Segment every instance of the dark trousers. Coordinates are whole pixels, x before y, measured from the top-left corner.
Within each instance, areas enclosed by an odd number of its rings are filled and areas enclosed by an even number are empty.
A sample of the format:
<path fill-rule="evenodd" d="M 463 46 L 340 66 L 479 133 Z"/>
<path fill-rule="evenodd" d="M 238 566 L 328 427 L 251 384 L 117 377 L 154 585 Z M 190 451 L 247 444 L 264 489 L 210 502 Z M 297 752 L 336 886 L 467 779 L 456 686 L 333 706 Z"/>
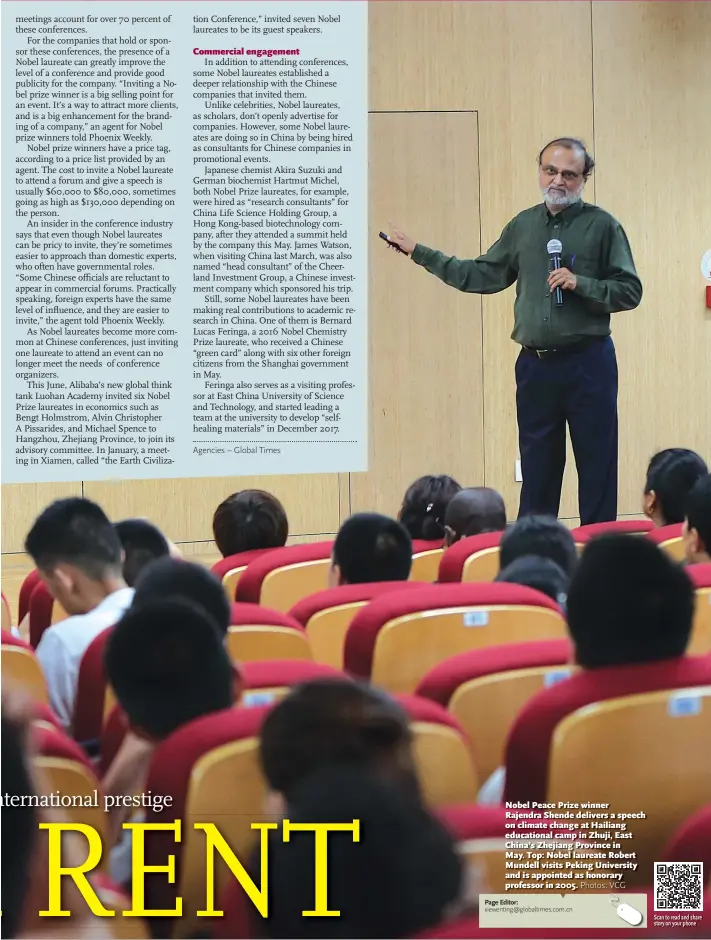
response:
<path fill-rule="evenodd" d="M 583 525 L 616 519 L 617 509 L 618 451 L 618 417 L 617 412 L 618 372 L 615 348 L 611 338 L 607 337 L 577 350 L 544 358 L 522 348 L 516 363 L 517 405 L 522 482 L 519 515 L 540 514 L 558 516 L 563 476 L 566 459 L 566 422 L 569 428 L 578 475 L 579 515 Z"/>

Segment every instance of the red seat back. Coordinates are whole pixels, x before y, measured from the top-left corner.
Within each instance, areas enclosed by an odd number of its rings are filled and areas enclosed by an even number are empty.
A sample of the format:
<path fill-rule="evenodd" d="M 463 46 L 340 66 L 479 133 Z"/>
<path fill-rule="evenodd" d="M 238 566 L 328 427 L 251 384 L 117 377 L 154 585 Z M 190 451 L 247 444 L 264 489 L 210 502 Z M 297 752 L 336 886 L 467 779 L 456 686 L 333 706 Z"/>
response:
<path fill-rule="evenodd" d="M 647 519 L 623 519 L 580 526 L 571 530 L 571 534 L 578 545 L 587 543 L 594 538 L 606 534 L 641 534 L 650 532 L 653 528 L 653 523 Z"/>
<path fill-rule="evenodd" d="M 700 862 L 704 864 L 703 871 L 706 885 L 711 887 L 711 802 L 696 812 L 681 826 L 675 832 L 662 852 L 661 861 L 670 862 Z"/>
<path fill-rule="evenodd" d="M 43 582 L 38 581 L 31 595 L 29 607 L 30 628 L 29 635 L 31 646 L 36 649 L 43 633 L 51 625 L 54 600 Z"/>
<path fill-rule="evenodd" d="M 76 740 L 85 742 L 99 738 L 104 722 L 105 701 L 107 686 L 103 662 L 105 645 L 113 628 L 109 626 L 95 637 L 84 652 L 79 667 L 73 719 L 73 733 Z M 136 650 L 136 655 L 140 655 L 140 650 Z"/>
<path fill-rule="evenodd" d="M 624 696 L 656 691 L 699 687 L 711 684 L 711 657 L 679 657 L 674 659 L 651 663 L 579 671 L 566 680 L 542 690 L 520 712 L 509 735 L 506 751 L 506 774 L 505 801 L 532 801 L 545 802 L 548 783 L 548 767 L 553 735 L 557 726 L 565 717 L 590 704 Z"/>
<path fill-rule="evenodd" d="M 472 536 L 461 539 L 445 550 L 440 562 L 438 578 L 439 583 L 456 582 L 461 582 L 467 561 L 475 555 L 488 554 L 500 544 L 504 532 L 496 532 Z"/>
<path fill-rule="evenodd" d="M 259 604 L 262 596 L 262 589 L 265 581 L 271 574 L 279 569 L 301 564 L 311 561 L 325 560 L 330 558 L 333 540 L 299 545 L 294 545 L 268 551 L 264 556 L 250 563 L 240 579 L 237 589 L 236 599 L 239 601 Z M 289 604 L 287 610 L 293 605 Z"/>
<path fill-rule="evenodd" d="M 646 536 L 650 538 L 657 544 L 661 544 L 667 541 L 681 537 L 683 533 L 683 523 L 676 523 L 665 526 L 656 528 L 651 528 Z"/>
<path fill-rule="evenodd" d="M 562 665 L 572 662 L 574 653 L 572 643 L 567 638 L 491 647 L 473 650 L 450 657 L 430 670 L 417 687 L 416 694 L 440 703 L 446 707 L 455 691 L 464 683 L 476 678 L 508 671 L 548 665 Z"/>
<path fill-rule="evenodd" d="M 370 678 L 376 644 L 380 631 L 387 623 L 412 613 L 470 606 L 482 607 L 511 606 L 524 606 L 545 608 L 560 615 L 560 609 L 554 601 L 541 593 L 525 586 L 505 583 L 453 583 L 428 586 L 406 591 L 400 591 L 376 598 L 356 615 L 347 632 L 344 654 L 344 668 L 354 675 L 364 678 Z"/>
<path fill-rule="evenodd" d="M 31 597 L 35 588 L 40 581 L 39 571 L 33 568 L 24 579 L 20 589 L 18 601 L 18 624 L 22 622 L 29 611 Z"/>
<path fill-rule="evenodd" d="M 275 702 L 292 687 L 314 679 L 340 677 L 346 679 L 345 674 L 328 665 L 306 660 L 271 660 L 260 662 L 246 662 L 239 665 L 243 683 L 243 691 L 239 705 L 251 707 Z"/>

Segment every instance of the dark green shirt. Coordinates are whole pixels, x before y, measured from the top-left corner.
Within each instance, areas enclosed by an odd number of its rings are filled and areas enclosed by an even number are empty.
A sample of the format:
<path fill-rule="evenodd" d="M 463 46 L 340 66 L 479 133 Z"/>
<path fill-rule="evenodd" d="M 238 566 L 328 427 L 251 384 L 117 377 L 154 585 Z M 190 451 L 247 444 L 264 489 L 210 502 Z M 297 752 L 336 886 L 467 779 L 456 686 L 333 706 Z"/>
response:
<path fill-rule="evenodd" d="M 586 337 L 610 335 L 610 313 L 637 308 L 642 298 L 642 285 L 637 275 L 628 240 L 622 227 L 611 215 L 594 205 L 580 202 L 553 216 L 543 203 L 523 211 L 507 224 L 497 242 L 483 255 L 473 260 L 461 260 L 418 244 L 412 254 L 412 260 L 449 285 L 461 291 L 484 294 L 497 293 L 516 283 L 512 339 L 524 346 L 552 348 L 568 345 Z M 551 238 L 562 242 L 561 266 L 569 268 L 577 277 L 576 290 L 563 292 L 563 307 L 555 307 L 548 285 L 549 257 L 546 247 Z"/>

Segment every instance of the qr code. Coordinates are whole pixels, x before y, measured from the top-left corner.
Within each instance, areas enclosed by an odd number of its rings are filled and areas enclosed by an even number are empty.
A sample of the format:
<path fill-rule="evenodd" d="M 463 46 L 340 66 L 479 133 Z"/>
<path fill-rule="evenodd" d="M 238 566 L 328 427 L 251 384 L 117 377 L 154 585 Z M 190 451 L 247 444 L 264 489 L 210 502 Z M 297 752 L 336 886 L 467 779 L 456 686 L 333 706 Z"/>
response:
<path fill-rule="evenodd" d="M 654 911 L 703 911 L 702 891 L 703 881 L 703 863 L 689 862 L 677 862 L 675 863 L 655 863 L 654 880 L 655 904 Z"/>

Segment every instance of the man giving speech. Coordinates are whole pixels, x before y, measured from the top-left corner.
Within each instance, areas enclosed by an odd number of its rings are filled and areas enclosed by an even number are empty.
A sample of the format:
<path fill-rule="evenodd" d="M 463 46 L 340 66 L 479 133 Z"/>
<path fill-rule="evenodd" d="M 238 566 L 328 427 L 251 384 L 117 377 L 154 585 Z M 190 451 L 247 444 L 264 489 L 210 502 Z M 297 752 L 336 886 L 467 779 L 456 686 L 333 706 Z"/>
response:
<path fill-rule="evenodd" d="M 580 521 L 583 525 L 617 518 L 618 430 L 617 404 L 618 374 L 615 349 L 610 334 L 610 314 L 638 307 L 643 290 L 624 229 L 609 213 L 581 199 L 595 163 L 582 141 L 565 137 L 550 142 L 539 154 L 539 184 L 544 202 L 521 212 L 507 224 L 495 245 L 475 260 L 461 260 L 417 243 L 395 226 L 388 239 L 433 275 L 460 291 L 484 294 L 501 292 L 516 282 L 513 339 L 522 347 L 516 363 L 516 401 L 523 483 L 518 516 L 536 513 L 558 516 L 566 452 L 565 429 L 568 423 L 578 473 Z"/>

